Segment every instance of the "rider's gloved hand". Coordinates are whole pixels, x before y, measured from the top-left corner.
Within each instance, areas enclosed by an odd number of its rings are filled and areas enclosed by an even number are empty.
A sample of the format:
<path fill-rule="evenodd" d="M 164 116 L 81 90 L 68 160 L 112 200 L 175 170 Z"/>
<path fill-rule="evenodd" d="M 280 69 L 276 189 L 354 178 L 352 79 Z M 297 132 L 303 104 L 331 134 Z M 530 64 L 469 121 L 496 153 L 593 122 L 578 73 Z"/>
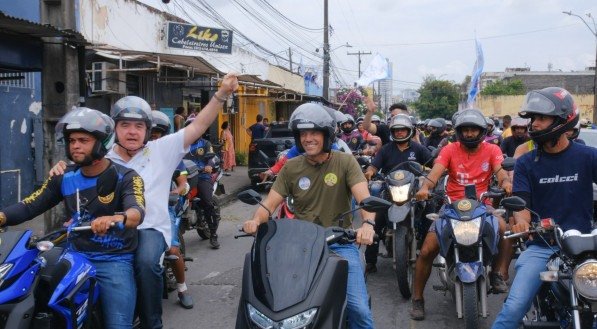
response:
<path fill-rule="evenodd" d="M 256 220 L 247 220 L 243 225 L 243 231 L 248 234 L 255 234 L 260 223 Z"/>

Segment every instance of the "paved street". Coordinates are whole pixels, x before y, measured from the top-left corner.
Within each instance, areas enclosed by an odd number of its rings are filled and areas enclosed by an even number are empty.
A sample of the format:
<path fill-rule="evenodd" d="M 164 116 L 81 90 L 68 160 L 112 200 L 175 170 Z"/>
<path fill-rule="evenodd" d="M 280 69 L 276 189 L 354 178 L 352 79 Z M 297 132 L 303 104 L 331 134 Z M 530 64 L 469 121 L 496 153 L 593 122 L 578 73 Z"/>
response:
<path fill-rule="evenodd" d="M 233 239 L 238 226 L 254 212 L 255 207 L 235 201 L 224 207 L 222 211 L 223 217 L 220 232 L 222 248 L 218 250 L 211 250 L 207 241 L 201 241 L 195 232 L 186 232 L 185 237 L 188 254 L 196 260 L 188 264 L 187 279 L 192 294 L 195 300 L 195 309 L 186 310 L 177 305 L 175 293 L 171 293 L 169 300 L 164 301 L 165 328 L 234 328 L 236 312 L 239 296 L 244 254 L 249 251 L 252 242 L 252 238 Z M 372 307 L 377 328 L 455 328 L 462 327 L 462 321 L 456 319 L 454 304 L 449 294 L 445 296 L 441 293 L 432 290 L 432 285 L 438 283 L 434 271 L 425 294 L 426 301 L 427 319 L 421 322 L 410 321 L 408 314 L 411 302 L 400 298 L 390 259 L 379 257 L 378 272 L 369 276 L 368 283 L 369 291 L 372 296 Z M 482 328 L 489 328 L 493 319 L 500 308 L 504 296 L 490 295 L 490 318 L 482 321 Z"/>

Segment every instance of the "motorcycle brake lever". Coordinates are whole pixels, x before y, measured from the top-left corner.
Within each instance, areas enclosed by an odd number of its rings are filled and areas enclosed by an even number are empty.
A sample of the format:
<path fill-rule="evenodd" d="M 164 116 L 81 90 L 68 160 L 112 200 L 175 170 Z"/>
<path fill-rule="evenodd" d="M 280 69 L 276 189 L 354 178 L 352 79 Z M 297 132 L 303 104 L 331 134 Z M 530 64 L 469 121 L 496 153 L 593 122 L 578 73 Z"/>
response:
<path fill-rule="evenodd" d="M 235 235 L 234 238 L 237 239 L 243 237 L 251 237 L 254 235 L 250 234 L 242 234 L 238 235 Z"/>

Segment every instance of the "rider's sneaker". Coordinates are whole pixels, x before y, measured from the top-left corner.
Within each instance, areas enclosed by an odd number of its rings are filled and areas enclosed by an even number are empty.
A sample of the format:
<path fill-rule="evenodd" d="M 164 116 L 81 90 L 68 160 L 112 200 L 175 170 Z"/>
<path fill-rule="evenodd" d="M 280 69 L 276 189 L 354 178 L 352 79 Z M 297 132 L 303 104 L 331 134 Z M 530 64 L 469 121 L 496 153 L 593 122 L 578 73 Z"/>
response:
<path fill-rule="evenodd" d="M 370 274 L 368 273 L 373 273 L 377 272 L 377 269 L 376 264 L 372 263 L 367 263 L 365 269 L 365 273 Z"/>
<path fill-rule="evenodd" d="M 424 302 L 424 300 L 414 300 L 413 298 L 412 303 L 412 308 L 410 311 L 410 316 L 412 320 L 414 320 L 419 321 L 424 319 L 425 317 Z"/>
<path fill-rule="evenodd" d="M 509 288 L 501 273 L 496 272 L 492 272 L 490 277 L 490 281 L 493 293 L 499 294 L 502 293 L 507 293 L 509 290 Z"/>
<path fill-rule="evenodd" d="M 179 301 L 182 307 L 186 309 L 192 309 L 194 305 L 194 302 L 191 295 L 186 292 L 178 292 L 178 295 Z"/>
<path fill-rule="evenodd" d="M 218 238 L 217 234 L 211 234 L 210 240 L 210 244 L 213 250 L 214 249 L 219 249 L 220 247 L 220 245 L 217 239 Z"/>

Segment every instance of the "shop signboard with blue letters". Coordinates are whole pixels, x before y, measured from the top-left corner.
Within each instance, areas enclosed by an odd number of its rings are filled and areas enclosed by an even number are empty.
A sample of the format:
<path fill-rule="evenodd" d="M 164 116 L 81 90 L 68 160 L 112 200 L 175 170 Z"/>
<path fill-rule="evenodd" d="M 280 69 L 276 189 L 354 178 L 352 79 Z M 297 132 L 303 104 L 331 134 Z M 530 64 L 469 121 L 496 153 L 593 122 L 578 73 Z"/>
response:
<path fill-rule="evenodd" d="M 232 43 L 233 31 L 229 30 L 220 29 L 173 22 L 168 22 L 168 47 L 190 50 L 213 52 L 231 54 L 232 50 Z"/>

